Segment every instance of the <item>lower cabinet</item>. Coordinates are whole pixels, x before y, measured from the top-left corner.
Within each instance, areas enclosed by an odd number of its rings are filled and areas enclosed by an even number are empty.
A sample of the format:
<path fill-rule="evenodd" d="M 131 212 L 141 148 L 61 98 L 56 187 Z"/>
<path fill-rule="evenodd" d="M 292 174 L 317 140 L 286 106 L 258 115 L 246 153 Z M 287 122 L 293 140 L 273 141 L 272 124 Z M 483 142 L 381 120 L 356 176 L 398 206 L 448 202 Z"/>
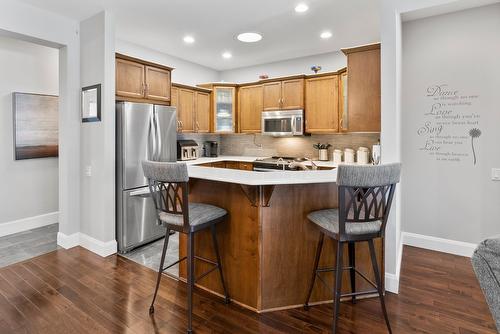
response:
<path fill-rule="evenodd" d="M 228 161 L 227 161 L 218 161 L 220 162 L 206 163 L 198 165 L 199 166 L 208 167 L 221 168 L 232 169 L 243 170 L 252 171 L 253 169 L 253 163 L 251 162 Z"/>

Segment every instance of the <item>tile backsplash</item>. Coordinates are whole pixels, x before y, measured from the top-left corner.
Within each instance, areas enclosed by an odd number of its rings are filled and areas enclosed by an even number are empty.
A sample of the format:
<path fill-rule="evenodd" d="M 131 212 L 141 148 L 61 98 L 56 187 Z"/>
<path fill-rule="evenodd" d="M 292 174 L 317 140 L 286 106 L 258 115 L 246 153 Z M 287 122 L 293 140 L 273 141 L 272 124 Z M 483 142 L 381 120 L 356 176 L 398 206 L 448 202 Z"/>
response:
<path fill-rule="evenodd" d="M 219 141 L 220 151 L 221 155 L 265 156 L 284 156 L 318 158 L 318 151 L 312 147 L 314 143 L 328 143 L 332 145 L 330 149 L 330 156 L 333 149 L 338 148 L 343 150 L 345 148 L 351 148 L 355 150 L 361 146 L 367 147 L 371 150 L 372 145 L 376 144 L 380 137 L 380 133 L 347 133 L 345 134 L 318 135 L 278 138 L 256 134 L 232 134 L 228 135 L 206 134 L 182 134 L 178 135 L 178 139 L 192 139 L 198 142 L 201 148 L 204 141 L 211 140 Z"/>

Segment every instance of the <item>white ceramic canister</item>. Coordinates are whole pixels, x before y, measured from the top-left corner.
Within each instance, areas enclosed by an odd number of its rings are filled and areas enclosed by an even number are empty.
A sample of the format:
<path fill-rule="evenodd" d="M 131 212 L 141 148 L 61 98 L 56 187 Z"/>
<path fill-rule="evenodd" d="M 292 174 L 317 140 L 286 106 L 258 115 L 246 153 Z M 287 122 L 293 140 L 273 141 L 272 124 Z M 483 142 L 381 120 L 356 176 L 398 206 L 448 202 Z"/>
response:
<path fill-rule="evenodd" d="M 369 149 L 365 147 L 359 147 L 357 151 L 357 163 L 360 164 L 368 164 L 369 162 Z"/>
<path fill-rule="evenodd" d="M 353 149 L 347 148 L 345 149 L 344 150 L 344 162 L 347 163 L 354 163 L 355 155 L 355 153 Z"/>
<path fill-rule="evenodd" d="M 340 164 L 342 161 L 342 150 L 338 149 L 334 149 L 332 155 L 332 159 L 335 164 Z"/>

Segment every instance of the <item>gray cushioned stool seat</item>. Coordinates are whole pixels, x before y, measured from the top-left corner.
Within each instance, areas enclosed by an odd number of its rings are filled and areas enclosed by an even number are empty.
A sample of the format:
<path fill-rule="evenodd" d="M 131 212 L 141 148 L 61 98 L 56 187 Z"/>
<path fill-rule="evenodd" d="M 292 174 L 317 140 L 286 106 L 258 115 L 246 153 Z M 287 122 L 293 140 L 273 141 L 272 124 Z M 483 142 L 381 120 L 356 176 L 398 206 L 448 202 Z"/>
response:
<path fill-rule="evenodd" d="M 497 329 L 500 333 L 500 235 L 485 240 L 480 243 L 474 252 L 472 259 L 473 267 L 488 304 L 493 317 L 496 322 Z"/>
<path fill-rule="evenodd" d="M 189 223 L 191 227 L 193 227 L 205 224 L 223 217 L 227 214 L 226 210 L 219 207 L 207 204 L 199 203 L 189 203 Z M 160 212 L 159 217 L 161 222 L 165 224 L 169 224 L 173 225 L 182 226 L 183 224 L 183 215 L 171 214 L 164 212 Z"/>
<path fill-rule="evenodd" d="M 324 210 L 314 211 L 308 214 L 307 218 L 321 228 L 331 233 L 338 234 L 339 232 L 339 218 L 337 209 L 326 209 Z M 379 232 L 382 224 L 383 223 L 379 220 L 375 221 L 359 223 L 350 223 L 346 222 L 345 229 L 347 234 L 356 235 L 368 234 L 375 233 Z"/>

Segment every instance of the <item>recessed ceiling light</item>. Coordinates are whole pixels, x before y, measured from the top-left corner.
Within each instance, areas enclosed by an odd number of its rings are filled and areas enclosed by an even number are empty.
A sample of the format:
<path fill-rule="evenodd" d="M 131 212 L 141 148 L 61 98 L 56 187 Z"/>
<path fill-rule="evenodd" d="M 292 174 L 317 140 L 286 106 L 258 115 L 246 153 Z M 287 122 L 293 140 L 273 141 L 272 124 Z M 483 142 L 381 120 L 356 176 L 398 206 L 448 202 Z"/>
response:
<path fill-rule="evenodd" d="M 245 32 L 247 33 L 242 33 L 237 36 L 237 39 L 242 42 L 248 43 L 252 43 L 260 41 L 262 39 L 262 35 L 258 34 L 260 33 L 250 32 Z"/>
<path fill-rule="evenodd" d="M 224 52 L 222 55 L 222 56 L 224 59 L 228 59 L 232 58 L 232 54 L 229 52 Z"/>
<path fill-rule="evenodd" d="M 190 44 L 194 43 L 195 41 L 194 37 L 189 35 L 188 35 L 183 38 L 183 39 L 185 43 Z"/>
<path fill-rule="evenodd" d="M 305 12 L 309 9 L 308 5 L 304 3 L 302 3 L 298 4 L 295 8 L 295 10 L 297 13 L 301 13 Z"/>
<path fill-rule="evenodd" d="M 327 39 L 332 37 L 332 33 L 329 31 L 325 31 L 321 33 L 320 36 L 323 39 Z"/>

